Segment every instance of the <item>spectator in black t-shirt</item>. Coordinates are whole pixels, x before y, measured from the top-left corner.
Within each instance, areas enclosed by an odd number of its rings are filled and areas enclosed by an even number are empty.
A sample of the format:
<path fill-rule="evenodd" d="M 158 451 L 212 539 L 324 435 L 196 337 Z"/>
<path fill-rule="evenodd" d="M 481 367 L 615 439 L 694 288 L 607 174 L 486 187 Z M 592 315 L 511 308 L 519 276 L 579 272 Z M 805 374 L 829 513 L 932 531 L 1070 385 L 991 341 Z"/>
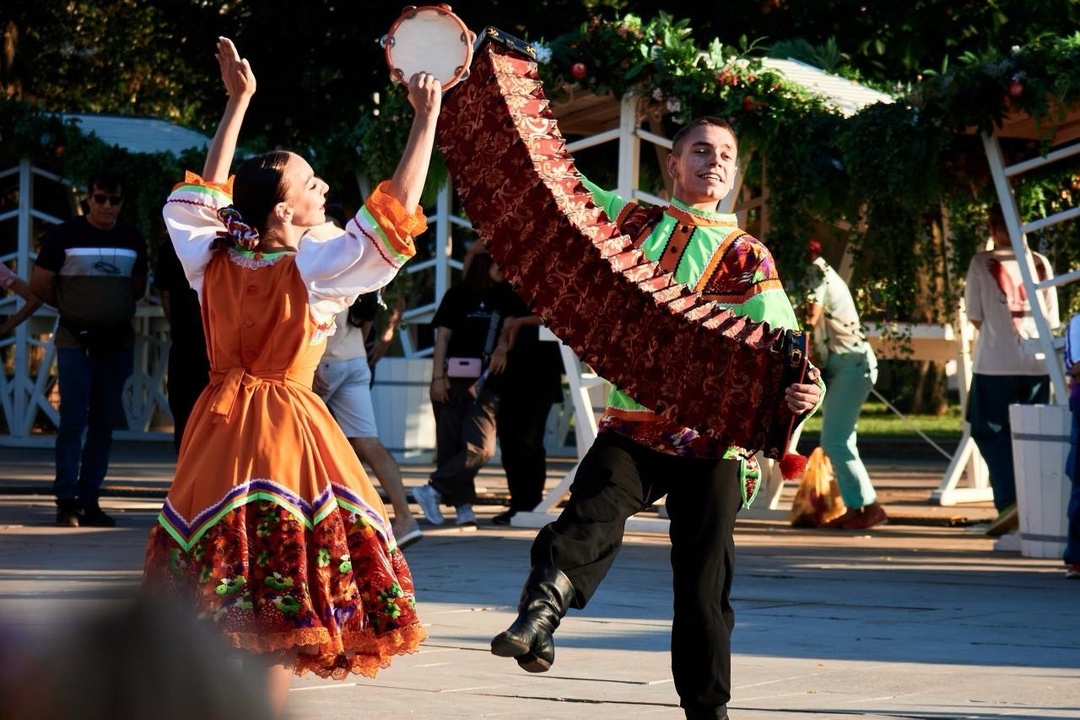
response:
<path fill-rule="evenodd" d="M 124 184 L 114 172 L 98 172 L 88 182 L 88 213 L 53 228 L 42 240 L 31 279 L 31 292 L 58 309 L 59 325 L 54 337 L 60 395 L 60 421 L 56 444 L 56 473 L 54 487 L 58 509 L 56 524 L 63 526 L 114 526 L 116 522 L 102 511 L 99 505 L 100 488 L 108 469 L 113 429 L 123 418 L 122 391 L 134 365 L 134 334 L 132 323 L 138 300 L 145 294 L 148 271 L 146 243 L 140 230 L 118 220 L 124 199 Z"/>
<path fill-rule="evenodd" d="M 510 493 L 510 509 L 491 518 L 494 524 L 507 525 L 518 511 L 531 511 L 541 502 L 546 479 L 546 452 L 544 440 L 548 418 L 552 405 L 563 400 L 562 381 L 563 364 L 558 342 L 541 341 L 539 337 L 540 318 L 535 315 L 506 281 L 496 287 L 496 305 L 503 310 L 504 318 L 498 342 L 492 354 L 490 365 L 492 374 L 497 372 L 499 401 L 497 407 L 496 424 L 502 464 Z"/>
<path fill-rule="evenodd" d="M 498 399 L 494 379 L 489 379 L 487 370 L 488 360 L 498 337 L 502 315 L 495 305 L 495 286 L 504 279 L 490 256 L 476 242 L 467 257 L 463 282 L 446 290 L 432 322 L 436 329 L 436 340 L 433 359 L 433 376 L 429 392 L 436 420 L 436 466 L 429 483 L 414 490 L 414 496 L 428 521 L 437 524 L 444 522 L 440 504 L 453 505 L 457 510 L 456 525 L 465 528 L 475 528 L 477 524 L 472 505 L 476 498 L 474 478 L 494 453 L 496 440 L 496 414 Z"/>
<path fill-rule="evenodd" d="M 198 295 L 190 286 L 171 242 L 162 242 L 159 247 L 159 256 L 154 283 L 160 294 L 163 309 L 170 326 L 170 341 L 167 382 L 168 403 L 174 420 L 174 448 L 179 452 L 187 422 L 196 401 L 204 388 L 208 385 L 210 369 Z"/>

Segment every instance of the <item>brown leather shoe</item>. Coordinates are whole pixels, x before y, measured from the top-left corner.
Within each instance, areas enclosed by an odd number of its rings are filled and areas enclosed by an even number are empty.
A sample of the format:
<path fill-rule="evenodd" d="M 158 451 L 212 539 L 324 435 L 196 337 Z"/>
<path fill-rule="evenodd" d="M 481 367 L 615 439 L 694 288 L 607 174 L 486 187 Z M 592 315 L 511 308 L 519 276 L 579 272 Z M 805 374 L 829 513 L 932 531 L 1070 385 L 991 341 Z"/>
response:
<path fill-rule="evenodd" d="M 844 513 L 837 517 L 818 526 L 824 529 L 843 529 L 846 523 L 858 517 L 860 512 L 857 508 L 848 508 Z"/>
<path fill-rule="evenodd" d="M 1019 526 L 1019 519 L 1017 505 L 1014 503 L 1003 510 L 991 523 L 988 527 L 985 534 L 990 537 L 999 537 L 1017 530 Z"/>
<path fill-rule="evenodd" d="M 845 523 L 841 529 L 848 530 L 863 530 L 868 529 L 880 524 L 887 523 L 888 519 L 885 511 L 879 503 L 875 502 L 860 509 L 857 515 Z"/>

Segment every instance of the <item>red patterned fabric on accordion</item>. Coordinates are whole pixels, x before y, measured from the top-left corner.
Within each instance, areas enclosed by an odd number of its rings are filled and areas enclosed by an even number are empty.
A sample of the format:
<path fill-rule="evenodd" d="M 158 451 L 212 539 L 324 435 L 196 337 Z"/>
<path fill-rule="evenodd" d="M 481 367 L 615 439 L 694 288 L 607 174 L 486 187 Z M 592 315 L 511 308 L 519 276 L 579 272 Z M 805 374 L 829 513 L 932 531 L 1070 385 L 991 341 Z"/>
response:
<path fill-rule="evenodd" d="M 673 420 L 735 446 L 780 458 L 785 453 L 796 419 L 783 400 L 785 387 L 804 378 L 807 366 L 805 334 L 750 321 L 691 290 L 642 254 L 594 202 L 591 193 L 585 188 L 543 93 L 535 63 L 519 42 L 489 28 L 475 55 L 469 78 L 445 95 L 438 128 L 438 143 L 470 220 L 505 275 L 544 323 L 592 368 L 642 404 Z"/>

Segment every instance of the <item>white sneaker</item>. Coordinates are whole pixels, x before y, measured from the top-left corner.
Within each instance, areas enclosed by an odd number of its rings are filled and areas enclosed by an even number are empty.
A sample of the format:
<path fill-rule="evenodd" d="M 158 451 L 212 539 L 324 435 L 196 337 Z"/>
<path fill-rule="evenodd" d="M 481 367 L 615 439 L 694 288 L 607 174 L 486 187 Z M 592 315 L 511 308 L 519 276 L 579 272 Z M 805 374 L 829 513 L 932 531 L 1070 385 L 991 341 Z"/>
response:
<path fill-rule="evenodd" d="M 402 531 L 394 530 L 395 538 L 397 542 L 397 547 L 402 550 L 424 538 L 421 530 L 415 519 L 410 518 L 411 522 Z"/>
<path fill-rule="evenodd" d="M 440 509 L 441 496 L 436 489 L 429 484 L 426 484 L 413 489 L 413 496 L 428 521 L 437 525 L 444 523 L 444 517 Z"/>
<path fill-rule="evenodd" d="M 459 528 L 469 528 L 474 529 L 478 527 L 478 523 L 471 504 L 463 504 L 456 507 L 457 515 L 455 523 Z"/>

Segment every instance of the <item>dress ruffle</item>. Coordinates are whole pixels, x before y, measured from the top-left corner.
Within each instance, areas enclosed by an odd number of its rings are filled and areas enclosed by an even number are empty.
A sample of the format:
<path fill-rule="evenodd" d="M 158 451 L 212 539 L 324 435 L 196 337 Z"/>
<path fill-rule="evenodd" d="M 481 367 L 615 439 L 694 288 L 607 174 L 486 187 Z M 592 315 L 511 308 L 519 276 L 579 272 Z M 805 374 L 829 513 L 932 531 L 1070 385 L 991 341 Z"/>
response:
<path fill-rule="evenodd" d="M 217 517 L 209 523 L 183 523 L 166 510 L 150 534 L 144 583 L 148 590 L 193 606 L 196 617 L 215 626 L 232 646 L 259 653 L 283 653 L 297 675 L 313 672 L 322 677 L 341 679 L 352 673 L 373 677 L 379 669 L 389 666 L 392 656 L 416 651 L 427 635 L 416 614 L 413 582 L 407 563 L 399 550 L 392 549 L 373 513 L 342 500 L 320 519 L 298 516 L 297 507 L 253 494 L 250 500 L 234 507 L 227 500 L 220 509 L 211 508 L 199 517 Z"/>

